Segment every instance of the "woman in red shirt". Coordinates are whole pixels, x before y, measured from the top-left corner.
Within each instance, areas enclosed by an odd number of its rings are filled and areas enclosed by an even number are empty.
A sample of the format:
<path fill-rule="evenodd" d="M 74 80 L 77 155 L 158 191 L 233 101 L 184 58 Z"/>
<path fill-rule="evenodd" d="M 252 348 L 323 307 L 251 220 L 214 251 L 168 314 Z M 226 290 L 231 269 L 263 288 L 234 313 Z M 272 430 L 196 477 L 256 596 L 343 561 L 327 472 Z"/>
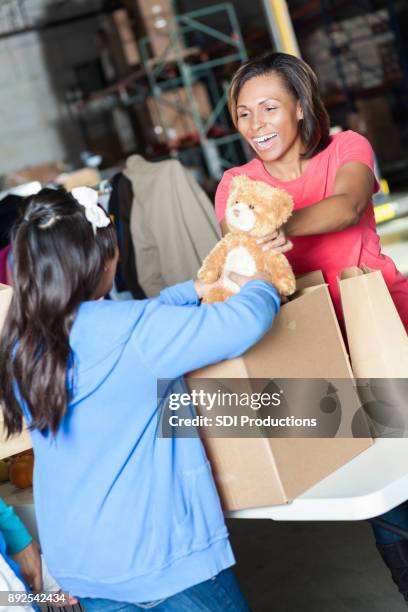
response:
<path fill-rule="evenodd" d="M 381 252 L 373 211 L 372 195 L 379 188 L 373 172 L 374 160 L 372 148 L 364 137 L 350 130 L 329 137 L 329 118 L 319 96 L 316 77 L 310 67 L 296 57 L 281 53 L 273 53 L 244 65 L 235 73 L 230 87 L 229 105 L 234 125 L 258 156 L 248 163 L 225 172 L 218 187 L 215 199 L 216 214 L 219 222 L 223 220 L 230 182 L 235 175 L 244 174 L 253 179 L 263 181 L 286 190 L 294 199 L 294 213 L 284 228 L 294 247 L 286 254 L 297 276 L 321 268 L 329 285 L 336 310 L 340 316 L 340 303 L 337 279 L 344 268 L 365 264 L 371 268 L 381 270 L 405 327 L 408 328 L 408 282 L 397 270 L 392 260 Z M 285 235 L 281 232 L 277 240 L 269 236 L 265 240 L 265 248 L 272 248 L 286 244 Z"/>
<path fill-rule="evenodd" d="M 340 299 L 337 279 L 344 268 L 365 264 L 371 268 L 381 270 L 404 325 L 408 330 L 408 282 L 398 271 L 390 258 L 382 254 L 374 218 L 372 197 L 378 186 L 374 173 L 374 158 L 371 146 L 363 136 L 351 131 L 342 132 L 329 137 L 329 117 L 320 97 L 316 75 L 305 62 L 293 56 L 282 53 L 271 53 L 246 63 L 234 74 L 229 91 L 229 109 L 235 126 L 256 155 L 249 163 L 227 170 L 223 176 L 216 192 L 215 205 L 217 217 L 224 232 L 228 231 L 224 219 L 229 186 L 233 177 L 242 174 L 286 190 L 294 198 L 294 212 L 282 232 L 261 239 L 264 249 L 274 248 L 285 251 L 296 275 L 319 269 L 323 270 L 339 319 L 341 315 Z M 378 547 L 401 592 L 408 602 L 408 541 L 374 526 Z M 408 502 L 387 514 L 386 519 L 408 529 Z"/>

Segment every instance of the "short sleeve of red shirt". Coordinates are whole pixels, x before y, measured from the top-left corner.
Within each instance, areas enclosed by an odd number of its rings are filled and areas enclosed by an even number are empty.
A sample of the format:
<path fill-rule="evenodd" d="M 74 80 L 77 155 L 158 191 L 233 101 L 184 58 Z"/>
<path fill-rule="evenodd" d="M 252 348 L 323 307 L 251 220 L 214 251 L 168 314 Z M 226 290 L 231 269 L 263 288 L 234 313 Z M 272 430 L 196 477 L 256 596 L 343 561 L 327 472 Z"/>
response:
<path fill-rule="evenodd" d="M 357 161 L 362 163 L 369 167 L 374 174 L 374 153 L 371 145 L 367 139 L 360 134 L 350 130 L 338 134 L 335 140 L 335 149 L 337 157 L 337 168 L 349 162 Z M 374 191 L 377 191 L 379 187 L 377 180 L 375 178 L 375 186 Z"/>

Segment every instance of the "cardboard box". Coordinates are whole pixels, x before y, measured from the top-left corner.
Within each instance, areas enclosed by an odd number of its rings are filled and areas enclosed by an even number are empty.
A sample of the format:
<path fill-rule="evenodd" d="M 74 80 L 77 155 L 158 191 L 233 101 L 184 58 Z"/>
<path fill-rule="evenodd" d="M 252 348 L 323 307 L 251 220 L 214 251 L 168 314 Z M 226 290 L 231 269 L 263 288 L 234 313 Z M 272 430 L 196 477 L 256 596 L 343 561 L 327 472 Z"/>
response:
<path fill-rule="evenodd" d="M 141 16 L 145 20 L 147 20 L 164 14 L 174 16 L 173 5 L 173 0 L 138 0 L 137 3 L 138 10 Z M 132 3 L 136 4 L 136 0 L 131 0 Z M 128 6 L 130 2 L 127 2 Z"/>
<path fill-rule="evenodd" d="M 6 188 L 12 188 L 29 182 L 36 181 L 43 183 L 53 182 L 56 178 L 64 169 L 64 164 L 61 162 L 50 162 L 24 168 L 23 169 L 6 174 L 4 178 L 4 183 Z"/>
<path fill-rule="evenodd" d="M 10 286 L 6 285 L 0 283 L 0 334 L 8 311 L 12 296 L 12 289 Z"/>
<path fill-rule="evenodd" d="M 119 9 L 114 11 L 106 22 L 107 45 L 116 73 L 116 77 L 126 76 L 140 64 L 141 60 L 137 41 L 133 27 L 127 11 L 124 9 Z"/>
<path fill-rule="evenodd" d="M 174 35 L 179 30 L 172 14 L 162 13 L 145 20 L 144 24 L 149 41 L 152 57 L 158 57 L 163 56 L 163 59 L 172 60 L 176 59 L 179 53 L 183 53 L 184 45 L 179 35 Z"/>
<path fill-rule="evenodd" d="M 202 438 L 207 452 L 224 509 L 231 510 L 288 503 L 372 445 L 371 437 L 354 438 L 351 433 L 355 425 L 355 418 L 359 415 L 360 402 L 352 383 L 352 374 L 348 357 L 327 287 L 320 272 L 315 272 L 298 279 L 298 292 L 293 300 L 283 306 L 271 329 L 264 338 L 241 357 L 203 368 L 189 375 L 193 379 L 263 378 L 267 379 L 310 378 L 333 380 L 336 386 L 341 378 L 347 383 L 344 390 L 339 390 L 343 412 L 341 429 L 334 438 Z"/>
<path fill-rule="evenodd" d="M 193 118 L 191 111 L 191 105 L 186 88 L 178 88 L 173 90 L 162 93 L 161 97 L 160 110 L 155 98 L 150 96 L 147 100 L 147 105 L 153 130 L 158 141 L 165 142 L 169 139 L 174 140 L 182 138 L 192 134 L 196 134 L 198 130 Z M 212 111 L 211 103 L 205 86 L 201 83 L 197 83 L 193 85 L 193 95 L 199 113 L 203 120 L 207 120 Z M 168 134 L 165 133 L 164 127 L 168 129 Z"/>
<path fill-rule="evenodd" d="M 5 435 L 3 427 L 3 413 L 0 405 L 0 459 L 7 457 L 32 447 L 30 435 L 25 428 L 20 436 L 15 436 L 7 440 L 5 439 Z M 12 296 L 12 288 L 6 285 L 0 284 L 0 334 L 8 311 Z"/>
<path fill-rule="evenodd" d="M 389 102 L 386 97 L 366 98 L 357 99 L 357 107 L 360 118 L 362 129 L 362 133 L 367 137 L 371 144 L 378 159 L 384 162 L 398 160 L 404 158 L 404 153 L 398 128 L 393 118 Z"/>
<path fill-rule="evenodd" d="M 30 435 L 28 429 L 24 428 L 21 434 L 17 436 L 14 436 L 6 440 L 5 433 L 3 427 L 3 417 L 0 413 L 0 459 L 3 459 L 32 448 L 32 443 Z"/>
<path fill-rule="evenodd" d="M 67 191 L 71 191 L 75 187 L 85 186 L 94 187 L 98 185 L 100 181 L 100 175 L 99 171 L 93 168 L 84 168 L 68 173 L 64 173 L 58 177 L 58 181 Z"/>

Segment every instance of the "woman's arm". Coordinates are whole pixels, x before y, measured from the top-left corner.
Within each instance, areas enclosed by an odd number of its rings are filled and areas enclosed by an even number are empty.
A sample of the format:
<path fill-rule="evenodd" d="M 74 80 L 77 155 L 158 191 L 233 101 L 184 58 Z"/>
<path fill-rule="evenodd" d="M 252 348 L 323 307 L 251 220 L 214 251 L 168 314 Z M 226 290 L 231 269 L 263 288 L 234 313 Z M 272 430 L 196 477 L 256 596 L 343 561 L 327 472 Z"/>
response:
<path fill-rule="evenodd" d="M 305 208 L 296 211 L 285 225 L 284 230 L 289 236 L 301 236 L 319 234 L 340 231 L 358 223 L 368 203 L 371 199 L 374 191 L 375 180 L 372 170 L 366 165 L 360 162 L 353 161 L 342 165 L 337 172 L 334 186 L 333 195 Z"/>
<path fill-rule="evenodd" d="M 212 289 L 222 286 L 222 281 L 220 279 L 212 283 L 204 283 L 198 280 L 191 280 L 168 287 L 162 290 L 157 298 L 150 298 L 153 300 L 157 300 L 163 304 L 182 306 L 186 305 L 195 306 L 200 306 L 200 300 Z M 242 285 L 238 280 L 247 278 L 234 274 L 237 284 Z"/>

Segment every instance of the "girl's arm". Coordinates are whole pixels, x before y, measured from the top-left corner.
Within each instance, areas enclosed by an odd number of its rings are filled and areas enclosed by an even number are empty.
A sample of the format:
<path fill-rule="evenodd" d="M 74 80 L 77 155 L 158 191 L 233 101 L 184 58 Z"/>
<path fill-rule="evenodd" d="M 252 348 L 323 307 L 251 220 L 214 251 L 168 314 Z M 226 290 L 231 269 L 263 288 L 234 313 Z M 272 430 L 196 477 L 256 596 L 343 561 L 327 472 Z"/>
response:
<path fill-rule="evenodd" d="M 162 290 L 157 298 L 153 298 L 153 300 L 157 300 L 163 304 L 183 306 L 184 305 L 199 306 L 201 300 L 207 292 L 218 285 L 217 281 L 213 283 L 204 283 L 198 280 L 194 281 L 190 280 L 166 288 Z"/>
<path fill-rule="evenodd" d="M 198 308 L 189 306 L 172 306 L 152 302 L 145 310 L 142 318 L 135 329 L 132 340 L 136 349 L 141 357 L 158 378 L 174 378 L 209 364 L 239 356 L 260 339 L 270 327 L 280 305 L 280 299 L 275 288 L 268 283 L 257 280 L 249 282 L 235 295 L 225 302 L 211 305 L 202 305 Z"/>
<path fill-rule="evenodd" d="M 156 299 L 163 304 L 172 305 L 198 305 L 201 297 L 197 292 L 197 287 L 193 280 L 189 280 L 166 288 L 162 290 L 157 298 L 152 299 Z"/>
<path fill-rule="evenodd" d="M 296 211 L 285 225 L 285 233 L 291 236 L 302 236 L 340 231 L 359 222 L 364 211 L 374 192 L 375 180 L 372 170 L 364 163 L 353 161 L 341 166 L 336 174 L 333 195 L 305 208 Z"/>

